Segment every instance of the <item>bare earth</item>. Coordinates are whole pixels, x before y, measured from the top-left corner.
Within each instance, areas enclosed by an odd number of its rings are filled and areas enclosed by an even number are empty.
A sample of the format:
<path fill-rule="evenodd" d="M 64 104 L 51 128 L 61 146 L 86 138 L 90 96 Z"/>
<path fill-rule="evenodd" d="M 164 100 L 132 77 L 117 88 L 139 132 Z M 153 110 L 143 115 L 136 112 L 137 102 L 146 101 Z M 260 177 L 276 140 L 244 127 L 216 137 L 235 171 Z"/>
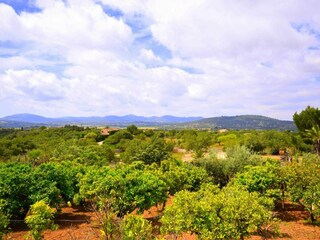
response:
<path fill-rule="evenodd" d="M 74 208 L 66 207 L 62 209 L 62 213 L 55 223 L 59 224 L 59 229 L 55 231 L 51 231 L 49 230 L 45 232 L 45 240 L 92 240 L 100 239 L 100 234 L 95 221 L 95 217 L 94 213 L 89 211 L 84 208 Z M 280 229 L 281 236 L 271 238 L 282 240 L 288 239 L 293 240 L 320 240 L 320 226 L 316 226 L 312 225 L 307 222 L 308 216 L 307 212 L 302 209 L 298 206 L 287 203 L 285 205 L 285 209 L 279 209 L 276 213 L 276 217 L 281 220 Z M 28 230 L 24 224 L 20 223 L 12 227 L 12 233 L 8 234 L 5 239 L 15 239 L 20 240 L 24 239 L 27 234 Z M 153 207 L 147 211 L 144 212 L 143 216 L 151 221 L 159 227 L 159 223 L 155 221 L 155 217 L 161 214 L 161 206 Z M 184 234 L 179 240 L 194 240 L 197 238 L 189 234 Z M 264 238 L 258 236 L 252 236 L 247 240 L 259 240 Z M 166 205 L 170 205 L 172 202 L 172 198 L 170 198 Z M 168 237 L 165 239 L 172 239 Z"/>

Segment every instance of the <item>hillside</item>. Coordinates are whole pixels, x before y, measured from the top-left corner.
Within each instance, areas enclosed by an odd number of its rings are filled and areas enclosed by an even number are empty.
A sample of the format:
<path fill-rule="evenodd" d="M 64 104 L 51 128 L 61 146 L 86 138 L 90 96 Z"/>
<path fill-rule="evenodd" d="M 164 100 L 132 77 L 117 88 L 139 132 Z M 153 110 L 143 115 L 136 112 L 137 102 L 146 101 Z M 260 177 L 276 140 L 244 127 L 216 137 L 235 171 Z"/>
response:
<path fill-rule="evenodd" d="M 229 116 L 214 117 L 210 118 L 192 117 L 177 117 L 168 115 L 159 117 L 154 116 L 150 117 L 131 115 L 120 116 L 110 115 L 103 117 L 99 117 L 95 116 L 91 117 L 71 117 L 51 118 L 30 114 L 18 114 L 16 115 L 8 116 L 0 119 L 0 127 L 5 128 L 25 127 L 44 126 L 82 125 L 91 126 L 97 126 L 110 125 L 123 127 L 132 124 L 139 126 L 159 126 L 171 128 L 208 128 L 225 129 L 223 128 L 232 129 L 267 129 L 290 130 L 296 130 L 296 127 L 292 121 L 283 121 L 263 116 L 251 115 Z"/>
<path fill-rule="evenodd" d="M 100 126 L 104 125 L 125 126 L 132 124 L 140 126 L 156 126 L 166 124 L 171 124 L 184 123 L 202 119 L 201 117 L 179 117 L 167 115 L 158 117 L 156 116 L 148 117 L 132 115 L 118 116 L 113 115 L 109 115 L 102 117 L 95 116 L 89 117 L 72 117 L 50 118 L 44 117 L 42 116 L 24 113 L 25 114 L 18 114 L 4 117 L 0 119 L 0 127 L 4 128 L 25 127 L 29 127 L 42 125 L 47 126 L 79 125 L 95 126 L 100 125 Z"/>
<path fill-rule="evenodd" d="M 188 124 L 190 127 L 203 128 L 231 129 L 263 129 L 267 130 L 267 129 L 290 130 L 297 130 L 293 122 L 294 121 L 285 121 L 271 118 L 263 116 L 253 115 L 241 115 L 237 116 L 225 116 L 201 119 Z"/>

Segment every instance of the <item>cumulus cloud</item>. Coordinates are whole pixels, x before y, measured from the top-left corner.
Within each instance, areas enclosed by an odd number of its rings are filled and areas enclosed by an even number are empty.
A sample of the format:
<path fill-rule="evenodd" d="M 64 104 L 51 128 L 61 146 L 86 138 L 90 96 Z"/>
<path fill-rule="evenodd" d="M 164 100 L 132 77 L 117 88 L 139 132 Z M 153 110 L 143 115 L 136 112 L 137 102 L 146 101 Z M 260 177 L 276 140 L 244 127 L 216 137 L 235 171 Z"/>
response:
<path fill-rule="evenodd" d="M 278 2 L 274 0 L 266 2 L 258 1 L 200 0 L 137 0 L 127 1 L 105 0 L 36 0 L 34 7 L 40 10 L 34 12 L 18 11 L 11 5 L 0 3 L 0 85 L 0 115 L 29 111 L 35 113 L 54 116 L 73 115 L 140 114 L 148 116 L 170 114 L 184 116 L 208 116 L 246 114 L 260 114 L 289 120 L 293 113 L 304 108 L 308 105 L 319 107 L 320 80 L 320 18 L 316 6 L 320 6 L 317 0 L 309 0 L 307 4 L 298 0 Z"/>

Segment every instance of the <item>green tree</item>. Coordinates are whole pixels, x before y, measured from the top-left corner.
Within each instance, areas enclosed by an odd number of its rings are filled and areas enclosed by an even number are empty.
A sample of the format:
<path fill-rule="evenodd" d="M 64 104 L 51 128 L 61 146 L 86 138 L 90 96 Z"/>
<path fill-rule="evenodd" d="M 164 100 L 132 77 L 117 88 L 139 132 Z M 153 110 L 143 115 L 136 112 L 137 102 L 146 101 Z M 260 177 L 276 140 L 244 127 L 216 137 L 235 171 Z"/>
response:
<path fill-rule="evenodd" d="M 246 166 L 244 172 L 238 173 L 232 181 L 233 184 L 237 186 L 242 186 L 250 192 L 257 192 L 260 196 L 271 197 L 276 201 L 281 199 L 284 184 L 284 180 L 281 175 L 281 171 L 279 162 L 271 161 L 267 161 L 265 165 L 257 166 Z"/>
<path fill-rule="evenodd" d="M 101 238 L 107 240 L 119 239 L 121 234 L 120 229 L 120 224 L 121 220 L 117 217 L 117 214 L 113 211 L 112 206 L 112 204 L 114 200 L 113 198 L 100 198 L 98 195 L 99 200 L 100 201 L 96 202 L 91 201 L 92 210 L 94 211 L 97 220 L 99 225 L 101 234 Z"/>
<path fill-rule="evenodd" d="M 307 129 L 305 134 L 306 138 L 312 141 L 314 145 L 315 152 L 316 152 L 319 157 L 320 155 L 320 125 L 316 125 L 311 128 L 312 129 Z"/>
<path fill-rule="evenodd" d="M 129 215 L 125 216 L 121 223 L 122 233 L 123 239 L 126 240 L 148 240 L 153 239 L 152 232 L 152 226 L 150 222 L 142 217 L 143 216 L 132 215 Z"/>
<path fill-rule="evenodd" d="M 219 159 L 217 156 L 217 152 L 215 151 L 210 151 L 208 156 L 203 157 L 195 160 L 193 163 L 194 164 L 205 169 L 208 175 L 211 179 L 213 183 L 218 185 L 221 187 L 226 186 L 229 180 L 229 178 L 226 169 L 226 163 L 227 159 Z"/>
<path fill-rule="evenodd" d="M 138 127 L 134 125 L 131 125 L 127 126 L 126 130 L 133 135 L 137 135 L 141 133 L 142 131 L 138 129 Z"/>
<path fill-rule="evenodd" d="M 131 133 L 126 130 L 123 129 L 123 130 L 118 131 L 115 133 L 106 138 L 105 143 L 114 144 L 119 144 L 122 139 L 126 140 L 130 140 L 134 138 L 133 137 Z"/>
<path fill-rule="evenodd" d="M 7 206 L 8 212 L 15 217 L 19 217 L 24 216 L 27 212 L 29 208 L 30 204 L 32 204 L 29 197 L 30 195 L 29 189 L 30 179 L 30 175 L 32 170 L 31 166 L 27 164 L 17 163 L 0 163 L 0 199 L 3 199 L 9 203 L 11 203 Z"/>
<path fill-rule="evenodd" d="M 34 240 L 38 240 L 43 239 L 43 231 L 47 229 L 51 229 L 53 230 L 57 228 L 57 226 L 53 223 L 54 213 L 55 213 L 54 209 L 50 208 L 51 207 L 44 202 L 46 201 L 39 201 L 32 205 L 31 206 L 28 214 L 25 219 L 25 221 L 27 225 L 30 229 L 30 233 Z"/>
<path fill-rule="evenodd" d="M 168 159 L 170 160 L 165 160 L 161 162 L 160 169 L 158 165 L 152 166 L 156 175 L 166 183 L 170 195 L 174 195 L 177 192 L 182 191 L 180 190 L 198 191 L 202 183 L 208 182 L 208 175 L 204 169 L 175 159 Z"/>
<path fill-rule="evenodd" d="M 320 215 L 320 160 L 318 156 L 309 154 L 304 156 L 301 162 L 295 162 L 287 166 L 286 170 L 287 176 L 286 175 L 287 183 L 287 190 L 289 193 L 292 201 L 298 203 L 304 207 L 309 212 L 311 221 L 315 222 Z"/>
<path fill-rule="evenodd" d="M 180 235 L 184 232 L 188 232 L 192 234 L 196 234 L 200 239 L 242 239 L 258 230 L 265 224 L 269 222 L 271 217 L 271 212 L 268 208 L 267 201 L 259 197 L 257 193 L 250 193 L 240 188 L 229 186 L 221 190 L 212 185 L 205 185 L 199 191 L 193 193 L 186 191 L 182 191 L 177 193 L 172 205 L 166 208 L 163 216 L 160 220 L 163 224 L 161 228 L 162 233 L 167 234 L 172 234 L 176 237 Z"/>
<path fill-rule="evenodd" d="M 164 140 L 160 138 L 154 138 L 149 140 L 143 141 L 136 139 L 133 140 L 129 142 L 128 143 L 126 150 L 123 156 L 123 158 L 126 163 L 130 163 L 136 161 L 142 161 L 147 164 L 150 164 L 155 163 L 160 164 L 161 161 L 169 158 L 170 154 L 170 146 L 166 144 Z"/>
<path fill-rule="evenodd" d="M 168 189 L 164 181 L 151 172 L 137 169 L 137 165 L 133 164 L 128 166 L 120 167 L 116 169 L 112 169 L 107 167 L 97 169 L 97 168 L 88 169 L 85 175 L 81 179 L 79 185 L 80 188 L 79 193 L 80 198 L 85 199 L 89 199 L 93 201 L 101 201 L 98 199 L 107 199 L 114 198 L 112 209 L 121 217 L 137 209 L 139 213 L 159 203 L 163 203 L 167 198 L 167 191 Z"/>
<path fill-rule="evenodd" d="M 199 132 L 193 131 L 189 132 L 188 132 L 184 135 L 185 147 L 188 150 L 193 150 L 196 158 L 198 158 L 202 157 L 204 153 L 208 148 L 212 142 L 212 137 L 211 139 L 210 133 L 206 132 L 202 132 L 198 131 Z"/>
<path fill-rule="evenodd" d="M 320 109 L 307 106 L 307 108 L 302 111 L 298 114 L 297 112 L 293 115 L 293 119 L 295 124 L 300 132 L 304 132 L 305 130 L 310 129 L 314 126 L 320 126 Z"/>
<path fill-rule="evenodd" d="M 7 210 L 7 204 L 5 200 L 1 199 L 0 200 L 0 239 L 2 239 L 3 235 L 4 235 L 7 228 L 9 224 L 9 218 L 10 216 Z"/>
<path fill-rule="evenodd" d="M 306 141 L 308 143 L 312 143 L 318 155 L 320 156 L 320 111 L 318 108 L 314 108 L 309 106 L 299 114 L 297 112 L 293 115 L 293 119 L 295 124 L 297 127 L 299 132 Z"/>
<path fill-rule="evenodd" d="M 236 134 L 232 133 L 228 133 L 228 134 L 217 137 L 217 141 L 219 144 L 220 146 L 221 142 L 223 144 L 225 148 L 234 146 L 235 145 L 238 143 L 238 138 Z"/>
<path fill-rule="evenodd" d="M 234 177 L 236 173 L 241 172 L 244 170 L 245 166 L 250 165 L 260 165 L 261 163 L 261 158 L 257 158 L 253 155 L 251 153 L 249 149 L 244 146 L 235 145 L 235 146 L 227 148 L 226 153 L 227 157 L 225 163 L 225 172 L 228 177 L 229 181 L 233 177 Z"/>

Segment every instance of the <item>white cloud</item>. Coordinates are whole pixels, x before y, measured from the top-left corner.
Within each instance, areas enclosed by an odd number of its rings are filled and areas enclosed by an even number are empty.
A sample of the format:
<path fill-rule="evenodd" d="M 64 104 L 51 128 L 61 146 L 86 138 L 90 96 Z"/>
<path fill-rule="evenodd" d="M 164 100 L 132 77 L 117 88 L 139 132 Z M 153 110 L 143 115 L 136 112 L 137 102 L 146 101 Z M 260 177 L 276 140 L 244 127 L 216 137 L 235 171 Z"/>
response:
<path fill-rule="evenodd" d="M 154 52 L 150 49 L 144 49 L 144 48 L 140 50 L 140 57 L 141 57 L 143 61 L 144 60 L 148 62 L 152 62 L 150 63 L 154 62 L 157 63 L 158 61 L 158 63 L 162 62 L 161 58 L 156 56 L 155 56 Z"/>
<path fill-rule="evenodd" d="M 12 70 L 8 70 L 5 75 L 0 76 L 0 82 L 5 92 L 2 94 L 2 98 L 18 99 L 29 98 L 39 101 L 47 101 L 59 99 L 64 98 L 65 92 L 63 85 L 65 84 L 61 80 L 57 78 L 55 74 L 39 71 L 22 70 L 18 71 Z"/>
<path fill-rule="evenodd" d="M 2 87 L 0 91 L 0 114 L 5 115 L 14 109 L 18 112 L 25 107 L 36 113 L 47 115 L 97 115 L 133 113 L 147 115 L 198 115 L 207 116 L 245 114 L 260 114 L 289 119 L 294 112 L 302 109 L 307 105 L 319 106 L 320 80 L 320 18 L 318 12 L 319 2 L 315 0 L 305 2 L 297 1 L 270 1 L 188 0 L 136 0 L 128 1 L 106 0 L 97 1 L 89 0 L 37 0 L 35 4 L 42 9 L 37 13 L 23 12 L 19 15 L 8 5 L 0 4 L 0 83 Z M 106 6 L 120 12 L 116 18 L 104 10 Z M 165 48 L 167 57 L 163 58 Z"/>

